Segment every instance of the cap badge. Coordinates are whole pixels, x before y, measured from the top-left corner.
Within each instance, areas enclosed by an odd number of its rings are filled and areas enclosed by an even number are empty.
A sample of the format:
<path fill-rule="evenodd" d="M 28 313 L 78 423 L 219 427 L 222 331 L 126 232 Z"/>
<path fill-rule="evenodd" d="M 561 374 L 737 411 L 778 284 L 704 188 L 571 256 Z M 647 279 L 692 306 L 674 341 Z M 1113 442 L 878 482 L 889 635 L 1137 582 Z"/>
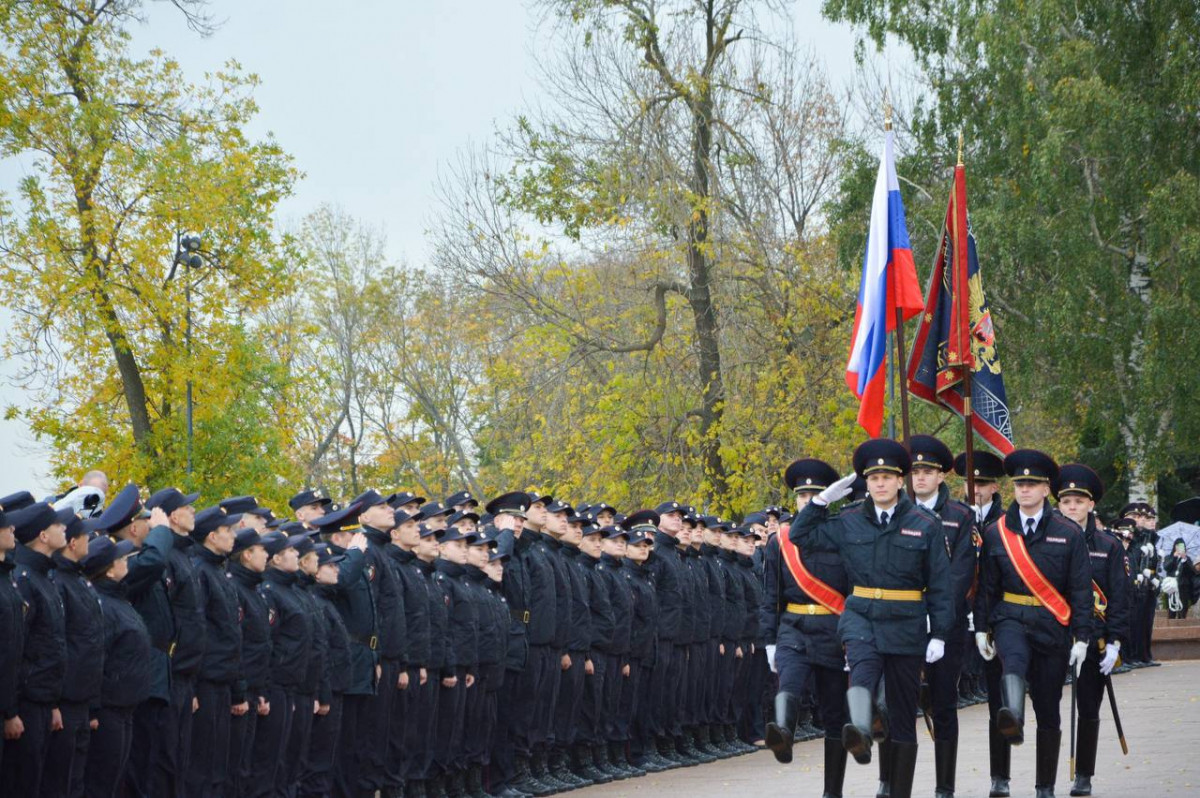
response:
<path fill-rule="evenodd" d="M 1030 475 L 1031 472 L 1029 468 L 1025 468 L 1023 472 L 1024 475 Z"/>
<path fill-rule="evenodd" d="M 886 463 L 885 462 L 884 458 L 880 458 L 876 461 L 878 465 L 883 465 Z"/>
<path fill-rule="evenodd" d="M 806 478 L 805 480 L 805 484 L 812 484 L 812 479 L 810 478 Z"/>

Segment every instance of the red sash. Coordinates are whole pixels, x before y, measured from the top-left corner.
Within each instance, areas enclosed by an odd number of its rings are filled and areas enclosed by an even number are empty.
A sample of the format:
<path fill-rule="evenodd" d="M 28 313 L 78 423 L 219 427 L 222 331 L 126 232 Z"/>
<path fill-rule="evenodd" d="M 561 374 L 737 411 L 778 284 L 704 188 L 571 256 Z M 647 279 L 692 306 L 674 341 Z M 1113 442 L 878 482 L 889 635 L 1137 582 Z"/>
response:
<path fill-rule="evenodd" d="M 998 526 L 1002 542 L 1009 557 L 1022 581 L 1030 591 L 1054 617 L 1061 625 L 1068 626 L 1071 615 L 1071 608 L 1064 598 L 1054 587 L 1035 564 L 1026 547 L 1022 535 L 1010 532 L 1006 526 L 1005 520 L 1002 515 L 998 520 Z"/>
<path fill-rule="evenodd" d="M 845 597 L 837 591 L 811 574 L 804 565 L 797 547 L 788 536 L 788 530 L 784 527 L 777 536 L 782 556 L 791 574 L 800 588 L 820 604 L 835 614 L 841 615 L 844 609 Z"/>

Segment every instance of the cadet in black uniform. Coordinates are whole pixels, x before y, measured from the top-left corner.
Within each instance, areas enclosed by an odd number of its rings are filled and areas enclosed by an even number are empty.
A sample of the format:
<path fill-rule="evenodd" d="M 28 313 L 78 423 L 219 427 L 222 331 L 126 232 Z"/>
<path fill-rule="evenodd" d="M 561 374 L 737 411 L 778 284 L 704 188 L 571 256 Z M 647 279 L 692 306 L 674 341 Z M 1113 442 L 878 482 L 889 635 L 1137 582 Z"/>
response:
<path fill-rule="evenodd" d="M 433 769 L 428 790 L 432 795 L 440 795 L 443 788 L 448 795 L 456 795 L 461 791 L 464 765 L 463 754 L 463 738 L 467 693 L 474 685 L 478 653 L 478 616 L 466 580 L 467 549 L 470 542 L 476 538 L 471 519 L 461 512 L 449 519 L 450 525 L 439 534 L 439 555 L 434 576 L 434 582 L 447 609 L 446 657 L 439 675 L 441 683 L 438 699 Z"/>
<path fill-rule="evenodd" d="M 4 724 L 4 740 L 14 735 L 21 724 L 19 712 L 18 678 L 23 657 L 25 630 L 24 626 L 25 602 L 17 586 L 15 576 L 16 563 L 14 558 L 16 545 L 15 528 L 9 520 L 2 506 L 0 506 L 0 716 Z M 3 773 L 3 757 L 5 744 L 0 740 L 0 773 Z"/>
<path fill-rule="evenodd" d="M 681 508 L 677 501 L 662 502 L 655 510 L 660 522 L 653 546 L 654 555 L 650 564 L 658 593 L 659 608 L 658 643 L 651 692 L 655 705 L 651 711 L 654 717 L 658 754 L 673 765 L 693 764 L 679 753 L 674 739 L 678 732 L 678 701 L 685 672 L 686 647 L 679 643 L 687 634 L 685 598 L 685 570 L 679 547 L 679 536 L 683 527 Z"/>
<path fill-rule="evenodd" d="M 635 688 L 631 693 L 632 707 L 629 714 L 632 718 L 630 749 L 631 764 L 646 771 L 659 772 L 666 768 L 667 764 L 652 757 L 654 737 L 649 715 L 652 708 L 650 689 L 656 651 L 656 635 L 658 619 L 657 597 L 649 564 L 653 542 L 657 526 L 657 518 L 652 512 L 640 517 L 635 513 L 624 520 L 621 525 L 630 530 L 630 539 L 626 548 L 625 572 L 634 595 L 630 648 L 631 677 Z"/>
<path fill-rule="evenodd" d="M 90 580 L 101 597 L 102 617 L 101 629 L 104 641 L 104 669 L 99 699 L 94 709 L 97 726 L 91 733 L 83 781 L 85 794 L 91 798 L 110 798 L 118 794 L 132 745 L 134 708 L 149 696 L 154 662 L 151 657 L 150 637 L 145 623 L 129 602 L 122 584 L 128 572 L 129 558 L 135 551 L 134 542 L 127 540 L 116 542 L 104 534 L 91 539 L 87 555 L 81 563 L 82 573 Z"/>
<path fill-rule="evenodd" d="M 418 518 L 401 511 L 395 511 L 390 545 L 386 548 L 401 588 L 406 630 L 401 657 L 406 666 L 408 686 L 399 692 L 393 704 L 389 726 L 389 753 L 386 765 L 393 779 L 406 784 L 421 780 L 424 764 L 419 750 L 420 742 L 414 734 L 414 727 L 425 728 L 429 724 L 437 691 L 428 672 L 430 644 L 429 585 L 417 563 L 416 550 L 421 541 Z M 406 794 L 411 798 L 417 798 L 410 787 Z"/>
<path fill-rule="evenodd" d="M 1025 692 L 1027 684 L 1037 718 L 1036 792 L 1039 798 L 1053 798 L 1061 738 L 1060 703 L 1067 667 L 1081 665 L 1086 656 L 1091 628 L 1092 601 L 1091 574 L 1087 549 L 1079 527 L 1053 510 L 1046 498 L 1059 469 L 1053 459 L 1041 452 L 1025 449 L 1008 454 L 1003 465 L 1013 484 L 1015 500 L 1003 516 L 984 530 L 981 554 L 981 587 L 975 604 L 976 640 L 982 656 L 989 660 L 998 654 L 1003 668 L 1001 683 L 1002 706 L 996 718 L 998 732 L 1014 745 L 1023 742 Z M 1020 565 L 1024 559 L 1033 562 L 1032 570 Z M 1031 585 L 1046 585 L 1035 591 Z"/>
<path fill-rule="evenodd" d="M 192 541 L 190 534 L 194 524 L 195 511 L 193 505 L 200 494 L 184 494 L 174 488 L 166 488 L 155 493 L 145 502 L 148 509 L 161 508 L 167 515 L 174 538 L 166 573 L 167 593 L 175 623 L 175 634 L 170 655 L 171 671 L 169 710 L 165 717 L 165 725 L 153 733 L 160 734 L 163 742 L 155 760 L 151 762 L 149 795 L 158 796 L 186 795 L 185 782 L 191 750 L 191 736 L 196 705 L 196 676 L 202 663 L 206 644 L 204 610 L 199 594 L 199 585 L 191 555 Z"/>
<path fill-rule="evenodd" d="M 250 798 L 265 798 L 287 794 L 288 764 L 285 757 L 295 707 L 295 697 L 306 676 L 313 632 L 313 621 L 308 612 L 308 605 L 299 594 L 297 575 L 299 568 L 298 548 L 307 538 L 300 535 L 290 537 L 278 531 L 262 536 L 262 543 L 270 557 L 259 591 L 267 606 L 272 639 L 272 652 L 269 678 L 263 694 L 272 709 L 269 714 L 259 718 L 255 734 L 252 773 L 245 787 Z M 300 711 L 312 711 L 310 707 L 299 707 Z"/>
<path fill-rule="evenodd" d="M 743 628 L 744 621 L 741 610 L 746 600 L 746 589 L 739 564 L 738 547 L 740 532 L 727 523 L 721 523 L 719 527 L 719 541 L 721 549 L 719 556 L 726 605 L 723 614 L 723 625 L 721 640 L 724 650 L 718 661 L 719 682 L 717 691 L 719 715 L 721 725 L 719 747 L 731 755 L 745 753 L 755 749 L 739 739 L 736 732 L 737 711 L 734 705 L 733 692 L 738 667 L 741 659 L 738 655 L 740 648 L 738 640 Z"/>
<path fill-rule="evenodd" d="M 312 622 L 312 640 L 308 653 L 308 662 L 303 679 L 296 689 L 293 701 L 295 709 L 285 750 L 286 768 L 286 780 L 289 796 L 297 793 L 302 772 L 306 767 L 313 725 L 317 716 L 328 712 L 328 704 L 323 706 L 317 697 L 327 668 L 329 642 L 327 626 L 322 622 L 321 611 L 316 598 L 312 593 L 319 567 L 319 557 L 314 542 L 301 524 L 286 524 L 278 530 L 285 534 L 295 534 L 299 539 L 297 550 L 299 567 L 296 576 L 296 594 Z"/>
<path fill-rule="evenodd" d="M 74 516 L 69 509 L 57 512 L 48 503 L 36 503 L 9 514 L 9 523 L 15 527 L 17 572 L 17 585 L 26 604 L 26 633 L 18 687 L 18 715 L 23 725 L 21 737 L 4 741 L 3 771 L 0 775 L 0 795 L 35 796 L 40 794 L 51 733 L 62 726 L 58 710 L 67 663 L 67 647 L 63 601 L 50 575 L 53 568 L 53 554 L 65 546 L 66 521 Z"/>
<path fill-rule="evenodd" d="M 410 738 L 407 744 L 413 758 L 417 781 L 406 783 L 406 792 L 413 789 L 418 796 L 427 794 L 432 797 L 441 789 L 440 781 L 432 783 L 428 781 L 433 772 L 438 709 L 438 701 L 442 689 L 441 680 L 443 670 L 447 667 L 449 652 L 449 612 L 441 591 L 435 580 L 439 549 L 436 530 L 423 524 L 418 528 L 419 542 L 414 551 L 417 559 L 415 563 L 425 581 L 430 641 L 429 653 L 426 664 L 429 695 L 427 714 L 419 714 L 409 729 Z"/>
<path fill-rule="evenodd" d="M 950 585 L 954 602 L 954 626 L 945 641 L 945 656 L 925 668 L 925 676 L 929 686 L 935 750 L 936 798 L 954 798 L 959 729 L 957 713 L 959 696 L 958 683 L 967 642 L 968 615 L 971 611 L 977 569 L 976 520 L 974 511 L 964 503 L 950 498 L 949 488 L 944 482 L 946 473 L 954 468 L 954 459 L 950 449 L 934 436 L 914 435 L 909 438 L 908 446 L 912 459 L 912 480 L 916 502 L 939 517 L 950 557 Z"/>
<path fill-rule="evenodd" d="M 139 547 L 139 554 L 128 561 L 127 574 L 122 582 L 126 596 L 145 624 L 151 642 L 148 695 L 134 710 L 131 748 L 125 770 L 125 790 L 128 795 L 146 798 L 157 794 L 153 792 L 158 758 L 167 741 L 162 735 L 168 724 L 170 689 L 170 655 L 176 635 L 173 612 L 168 595 L 166 573 L 175 538 L 166 513 L 161 507 L 151 510 L 149 520 L 140 517 L 144 514 L 138 487 L 131 483 L 121 490 L 99 518 L 91 523 L 100 535 L 106 532 L 115 539 L 127 540 Z"/>
<path fill-rule="evenodd" d="M 524 678 L 523 673 L 528 662 L 528 624 L 531 617 L 529 575 L 520 553 L 525 521 L 530 498 L 527 493 L 517 491 L 501 494 L 487 503 L 486 510 L 499 531 L 498 546 L 509 550 L 512 555 L 504 570 L 503 590 L 512 617 L 510 625 L 505 663 L 505 688 L 499 695 L 499 722 L 494 743 L 490 776 L 492 793 L 503 795 L 511 788 L 516 792 L 532 794 L 535 787 L 528 771 L 527 746 L 525 758 L 518 762 L 516 733 L 521 721 L 517 717 L 528 709 L 520 704 Z M 544 791 L 549 787 L 538 782 L 538 788 Z M 524 769 L 518 775 L 518 765 Z"/>
<path fill-rule="evenodd" d="M 464 715 L 463 754 L 466 764 L 463 780 L 463 793 L 469 798 L 487 798 L 484 788 L 484 773 L 490 763 L 491 741 L 495 716 L 496 689 L 493 684 L 497 678 L 503 678 L 502 653 L 506 651 L 507 612 L 498 626 L 492 599 L 487 587 L 489 579 L 484 570 L 496 545 L 499 530 L 490 525 L 476 531 L 474 538 L 468 540 L 467 556 L 462 584 L 474 610 L 476 627 L 476 652 L 473 685 L 468 691 Z"/>
<path fill-rule="evenodd" d="M 592 638 L 585 661 L 585 675 L 575 751 L 576 766 L 582 776 L 597 783 L 626 778 L 627 774 L 612 767 L 599 752 L 607 743 L 604 710 L 604 696 L 608 677 L 606 652 L 611 646 L 616 624 L 614 609 L 611 604 L 610 589 L 600 564 L 604 533 L 600 527 L 589 524 L 582 528 L 579 563 L 587 579 L 588 589 L 588 603 Z"/>
<path fill-rule="evenodd" d="M 289 501 L 289 507 L 293 510 L 296 520 L 311 530 L 318 529 L 317 521 L 329 511 L 332 500 L 319 489 L 306 489 L 294 495 Z"/>
<path fill-rule="evenodd" d="M 341 615 L 351 642 L 351 668 L 348 686 L 343 695 L 342 716 L 334 775 L 334 794 L 340 798 L 357 798 L 368 791 L 362 780 L 368 769 L 366 763 L 371 749 L 360 741 L 368 735 L 373 716 L 368 710 L 374 700 L 378 669 L 378 617 L 371 583 L 368 579 L 366 552 L 368 542 L 359 525 L 359 505 L 353 504 L 320 517 L 314 523 L 320 536 L 334 547 L 334 551 L 347 557 L 340 565 L 335 605 Z"/>
<path fill-rule="evenodd" d="M 268 555 L 257 532 L 251 528 L 242 528 L 236 534 L 228 565 L 230 581 L 236 593 L 241 643 L 240 653 L 241 677 L 235 686 L 231 699 L 235 702 L 230 724 L 229 771 L 229 793 L 234 796 L 243 796 L 250 775 L 256 725 L 259 718 L 269 713 L 270 707 L 265 695 L 271 660 L 271 629 L 268 606 L 258 591 L 268 561 Z"/>
<path fill-rule="evenodd" d="M 950 587 L 948 555 L 940 523 L 931 513 L 915 505 L 901 490 L 903 477 L 912 465 L 909 453 L 900 443 L 887 439 L 873 439 L 857 447 L 853 459 L 855 472 L 866 479 L 869 495 L 862 503 L 845 508 L 839 515 L 826 518 L 829 504 L 849 494 L 854 477 L 844 477 L 813 498 L 793 522 L 788 535 L 806 554 L 830 548 L 840 553 L 852 588 L 839 623 L 839 635 L 846 649 L 851 685 L 847 692 L 849 723 L 843 728 L 843 744 L 859 763 L 870 762 L 874 697 L 882 677 L 886 686 L 887 728 L 892 757 L 890 788 L 892 798 L 910 798 L 917 751 L 915 721 L 922 656 L 927 665 L 940 659 L 954 623 L 954 605 Z"/>
<path fill-rule="evenodd" d="M 325 798 L 333 793 L 335 759 L 342 718 L 342 697 L 350 682 L 351 666 L 350 639 L 343 619 L 337 608 L 339 569 L 346 556 L 336 552 L 331 543 L 323 542 L 314 546 L 318 567 L 314 582 L 309 589 L 315 603 L 314 626 L 327 641 L 324 667 L 317 693 L 318 710 L 313 720 L 307 751 L 302 764 L 296 798 Z"/>
<path fill-rule="evenodd" d="M 572 666 L 561 674 L 559 694 L 555 710 L 554 747 L 550 755 L 550 769 L 560 781 L 569 777 L 576 786 L 586 786 L 593 782 L 580 773 L 578 767 L 571 771 L 571 751 L 577 740 L 577 729 L 583 697 L 586 663 L 592 635 L 590 610 L 588 606 L 588 578 L 579 565 L 580 552 L 579 548 L 586 519 L 573 512 L 567 517 L 565 531 L 560 537 L 558 550 L 565 566 L 570 599 L 569 608 L 571 621 L 565 649 Z"/>
<path fill-rule="evenodd" d="M 1094 511 L 1095 503 L 1103 497 L 1103 482 L 1091 468 L 1080 464 L 1066 464 L 1061 467 L 1054 488 L 1060 511 L 1081 527 L 1090 562 L 1093 598 L 1088 655 L 1078 676 L 1077 693 L 1078 710 L 1076 776 L 1070 795 L 1078 796 L 1092 795 L 1091 778 L 1095 772 L 1101 706 L 1105 692 L 1105 680 L 1116 665 L 1123 641 L 1129 640 L 1129 570 L 1123 546 L 1113 535 L 1098 528 Z"/>
<path fill-rule="evenodd" d="M 197 513 L 191 535 L 196 544 L 194 551 L 200 598 L 206 625 L 206 647 L 196 683 L 196 698 L 200 705 L 193 720 L 192 745 L 186 783 L 189 796 L 216 798 L 228 794 L 231 723 L 234 709 L 243 702 L 241 696 L 234 700 L 233 692 L 241 681 L 241 630 L 237 590 L 226 570 L 226 561 L 233 548 L 236 537 L 233 528 L 241 519 L 241 512 L 230 515 L 220 506 L 203 509 Z"/>
<path fill-rule="evenodd" d="M 775 722 L 766 726 L 766 742 L 778 761 L 785 763 L 792 761 L 792 746 L 799 705 L 798 697 L 812 678 L 815 682 L 821 725 L 824 730 L 824 798 L 841 798 L 847 755 L 841 741 L 841 730 L 847 719 L 843 697 L 847 687 L 842 646 L 837 633 L 838 621 L 850 586 L 839 554 L 831 551 L 804 552 L 796 548 L 794 562 L 783 556 L 781 548 L 795 545 L 776 534 L 767 542 L 764 565 L 765 587 L 760 617 L 772 670 L 779 674 L 779 692 L 775 699 Z M 785 471 L 785 482 L 795 495 L 798 511 L 816 495 L 838 480 L 837 472 L 828 464 L 817 459 L 795 460 Z M 804 583 L 820 596 L 816 598 L 804 589 Z"/>
<path fill-rule="evenodd" d="M 693 534 L 692 547 L 697 553 L 704 574 L 707 593 L 702 599 L 708 608 L 707 634 L 703 649 L 705 667 L 698 672 L 700 713 L 698 719 L 696 747 L 702 754 L 722 759 L 730 754 L 718 747 L 720 737 L 716 732 L 718 699 L 717 695 L 721 636 L 724 628 L 727 602 L 724 592 L 724 580 L 719 560 L 719 532 L 713 527 L 720 522 L 716 516 L 699 516 Z"/>
<path fill-rule="evenodd" d="M 104 652 L 104 625 L 99 596 L 79 565 L 88 552 L 88 528 L 83 520 L 72 514 L 62 514 L 67 545 L 53 556 L 55 568 L 51 576 L 59 591 L 64 607 L 67 655 L 62 695 L 58 707 L 63 727 L 51 735 L 42 782 L 42 795 L 48 798 L 82 797 L 84 790 L 84 774 L 94 709 L 98 707 L 103 676 Z"/>
<path fill-rule="evenodd" d="M 489 729 L 488 740 L 489 752 L 494 751 L 499 727 L 499 697 L 504 687 L 507 639 L 511 617 L 503 589 L 504 570 L 511 557 L 508 545 L 501 546 L 500 531 L 492 527 L 488 533 L 493 539 L 494 545 L 490 547 L 488 562 L 483 569 L 488 578 L 485 584 L 488 598 L 488 621 L 492 628 L 492 633 L 497 639 L 496 661 L 489 676 L 489 694 L 485 699 L 487 711 L 485 722 Z M 499 795 L 491 783 L 489 778 L 481 787 L 486 787 L 489 795 Z M 489 753 L 489 767 L 492 761 Z M 509 788 L 509 793 L 516 793 Z"/>
<path fill-rule="evenodd" d="M 1157 550 L 1156 510 L 1147 502 L 1135 501 L 1126 505 L 1119 514 L 1124 518 L 1132 518 L 1136 525 L 1133 542 L 1128 551 L 1133 581 L 1131 619 L 1131 643 L 1127 658 L 1134 667 L 1157 665 L 1152 656 L 1151 645 L 1154 618 L 1158 603 L 1161 557 Z"/>
<path fill-rule="evenodd" d="M 1000 683 L 1002 668 L 999 660 L 984 661 L 977 647 L 971 647 L 963 658 L 970 664 L 966 670 L 974 670 L 983 678 L 989 706 L 989 743 L 991 787 L 990 798 L 1009 798 L 1011 749 L 1008 742 L 996 729 L 996 716 L 1002 705 Z M 1005 476 L 1003 461 L 999 456 L 985 451 L 974 451 L 973 455 L 975 491 L 975 497 L 966 497 L 976 515 L 977 552 L 976 581 L 976 594 L 979 589 L 979 576 L 983 565 L 978 559 L 978 551 L 982 543 L 982 530 L 992 523 L 1005 512 L 999 489 L 999 480 Z M 966 454 L 961 452 L 955 459 L 955 473 L 961 477 L 966 477 Z M 984 619 L 975 616 L 973 603 L 971 637 L 973 641 L 975 629 L 981 628 Z"/>
<path fill-rule="evenodd" d="M 629 531 L 620 526 L 603 527 L 604 538 L 601 542 L 602 555 L 596 570 L 601 573 L 607 587 L 614 620 L 613 634 L 608 645 L 602 652 L 605 657 L 606 682 L 604 686 L 603 703 L 604 735 L 608 744 L 598 746 L 595 755 L 600 757 L 601 766 L 606 763 L 627 776 L 643 776 L 646 772 L 629 764 L 627 753 L 630 719 L 622 714 L 622 705 L 633 705 L 625 695 L 637 687 L 631 681 L 630 649 L 634 611 L 634 597 L 632 585 L 625 576 L 623 563 Z"/>
<path fill-rule="evenodd" d="M 755 709 L 761 685 L 756 669 L 757 663 L 755 659 L 758 639 L 758 611 L 763 599 L 763 584 L 755 569 L 755 560 L 757 532 L 751 526 L 742 526 L 736 539 L 737 553 L 735 574 L 741 576 L 743 587 L 743 605 L 735 608 L 735 615 L 741 623 L 735 651 L 737 662 L 732 695 L 735 707 L 737 733 L 740 740 L 750 746 L 759 736 L 755 723 L 756 716 Z"/>
<path fill-rule="evenodd" d="M 388 755 L 391 708 L 399 692 L 408 686 L 407 663 L 401 662 L 405 637 L 405 616 L 402 588 L 386 549 L 391 542 L 390 531 L 394 523 L 394 510 L 377 491 L 367 490 L 354 499 L 353 504 L 359 507 L 358 517 L 368 541 L 364 571 L 371 588 L 379 626 L 378 639 L 380 674 L 375 699 L 366 705 L 367 716 L 360 727 L 359 742 L 366 754 L 366 760 L 360 763 L 359 788 L 366 790 L 395 790 L 403 786 L 395 780 L 395 771 L 389 774 L 385 765 Z"/>

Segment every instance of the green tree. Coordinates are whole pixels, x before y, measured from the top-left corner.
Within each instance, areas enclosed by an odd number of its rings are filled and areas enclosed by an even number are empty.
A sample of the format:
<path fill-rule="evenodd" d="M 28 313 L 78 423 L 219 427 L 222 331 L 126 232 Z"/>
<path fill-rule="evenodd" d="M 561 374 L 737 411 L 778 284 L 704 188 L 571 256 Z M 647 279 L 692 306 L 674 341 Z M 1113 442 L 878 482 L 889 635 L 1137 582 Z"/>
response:
<path fill-rule="evenodd" d="M 248 312 L 289 289 L 272 235 L 271 214 L 297 178 L 290 159 L 273 140 L 251 141 L 243 131 L 257 110 L 251 94 L 258 81 L 233 62 L 198 86 L 187 82 L 177 63 L 158 51 L 141 58 L 131 52 L 128 26 L 138 21 L 143 3 L 136 0 L 8 0 L 0 3 L 0 152 L 28 163 L 28 174 L 0 206 L 0 295 L 16 317 L 5 347 L 25 362 L 24 383 L 37 399 L 29 414 L 33 429 L 53 442 L 55 468 L 62 473 L 96 462 L 137 480 L 179 479 L 184 455 L 178 444 L 187 381 L 194 382 L 198 431 L 221 429 L 224 443 L 262 438 L 254 425 L 270 407 L 275 378 L 247 356 L 265 353 Z M 200 232 L 202 269 L 173 261 L 181 232 Z M 189 25 L 209 29 L 200 0 L 175 0 Z M 220 478 L 251 477 L 258 465 Z"/>
<path fill-rule="evenodd" d="M 1118 446 L 1090 446 L 1091 450 L 1117 452 L 1119 473 L 1132 498 L 1155 498 L 1158 479 L 1193 452 L 1200 414 L 1195 404 L 1198 324 L 1200 243 L 1200 16 L 1189 0 L 1138 0 L 1119 4 L 1100 0 L 954 0 L 933 4 L 917 0 L 825 0 L 827 16 L 857 24 L 876 45 L 892 34 L 911 47 L 924 83 L 907 125 L 915 153 L 900 169 L 926 188 L 929 201 L 912 205 L 913 215 L 935 221 L 942 212 L 957 131 L 965 133 L 971 213 L 986 273 L 985 284 L 998 315 L 1010 396 L 1018 406 L 1040 405 L 1051 422 L 1080 429 L 1088 419 Z M 1034 443 L 1020 413 L 1014 423 L 1022 442 Z"/>

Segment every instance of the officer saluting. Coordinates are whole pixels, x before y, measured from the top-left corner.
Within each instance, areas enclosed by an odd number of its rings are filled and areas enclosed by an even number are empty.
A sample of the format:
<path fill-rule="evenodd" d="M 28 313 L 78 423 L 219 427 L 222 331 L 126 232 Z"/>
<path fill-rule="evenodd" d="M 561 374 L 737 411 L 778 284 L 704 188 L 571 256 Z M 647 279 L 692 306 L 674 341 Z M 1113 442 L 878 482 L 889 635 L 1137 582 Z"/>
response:
<path fill-rule="evenodd" d="M 910 798 L 917 753 L 915 723 L 921 663 L 934 663 L 944 655 L 946 636 L 952 632 L 955 614 L 949 576 L 949 559 L 940 521 L 901 492 L 902 480 L 912 463 L 908 452 L 900 443 L 889 439 L 873 439 L 859 446 L 853 457 L 855 472 L 867 480 L 868 496 L 863 502 L 829 518 L 827 505 L 848 495 L 855 476 L 846 476 L 819 493 L 801 512 L 789 531 L 790 540 L 807 553 L 831 549 L 841 554 L 852 588 L 838 627 L 850 667 L 850 686 L 846 697 L 851 721 L 843 728 L 843 744 L 861 765 L 870 762 L 873 696 L 882 678 L 885 682 L 892 761 L 890 780 L 892 798 Z"/>
<path fill-rule="evenodd" d="M 1055 489 L 1060 511 L 1082 528 L 1091 567 L 1093 606 L 1091 616 L 1092 628 L 1088 653 L 1078 677 L 1077 692 L 1079 714 L 1076 776 L 1071 796 L 1091 796 L 1091 778 L 1094 774 L 1099 728 L 1099 712 L 1105 689 L 1105 679 L 1115 667 L 1123 641 L 1129 640 L 1129 570 L 1123 546 L 1116 537 L 1097 527 L 1094 506 L 1103 494 L 1103 485 L 1098 475 L 1086 465 L 1068 464 L 1061 467 Z"/>
<path fill-rule="evenodd" d="M 847 685 L 842 647 L 838 634 L 838 625 L 850 587 L 840 554 L 832 550 L 802 551 L 787 536 L 773 535 L 765 546 L 765 595 L 760 616 L 771 667 L 779 676 L 779 691 L 775 699 L 775 721 L 766 725 L 766 742 L 779 762 L 790 763 L 800 698 L 810 679 L 814 678 L 824 732 L 825 798 L 837 798 L 842 792 L 847 755 L 839 734 L 847 719 L 843 698 Z M 796 495 L 797 510 L 803 509 L 813 498 L 838 480 L 837 472 L 829 464 L 817 459 L 799 459 L 787 467 L 784 480 Z"/>
<path fill-rule="evenodd" d="M 976 642 L 986 661 L 999 654 L 1002 665 L 1002 706 L 996 718 L 998 732 L 1014 745 L 1023 742 L 1024 703 L 1027 681 L 1038 723 L 1037 736 L 1036 790 L 1038 798 L 1053 798 L 1061 736 L 1060 703 L 1067 667 L 1083 664 L 1091 631 L 1092 593 L 1088 553 L 1079 526 L 1053 511 L 1046 499 L 1059 468 L 1052 458 L 1039 451 L 1025 449 L 1012 452 L 1004 459 L 1005 471 L 1013 480 L 1015 500 L 1003 516 L 983 530 L 981 587 L 975 608 Z M 989 642 L 988 629 L 993 633 L 995 644 Z"/>

